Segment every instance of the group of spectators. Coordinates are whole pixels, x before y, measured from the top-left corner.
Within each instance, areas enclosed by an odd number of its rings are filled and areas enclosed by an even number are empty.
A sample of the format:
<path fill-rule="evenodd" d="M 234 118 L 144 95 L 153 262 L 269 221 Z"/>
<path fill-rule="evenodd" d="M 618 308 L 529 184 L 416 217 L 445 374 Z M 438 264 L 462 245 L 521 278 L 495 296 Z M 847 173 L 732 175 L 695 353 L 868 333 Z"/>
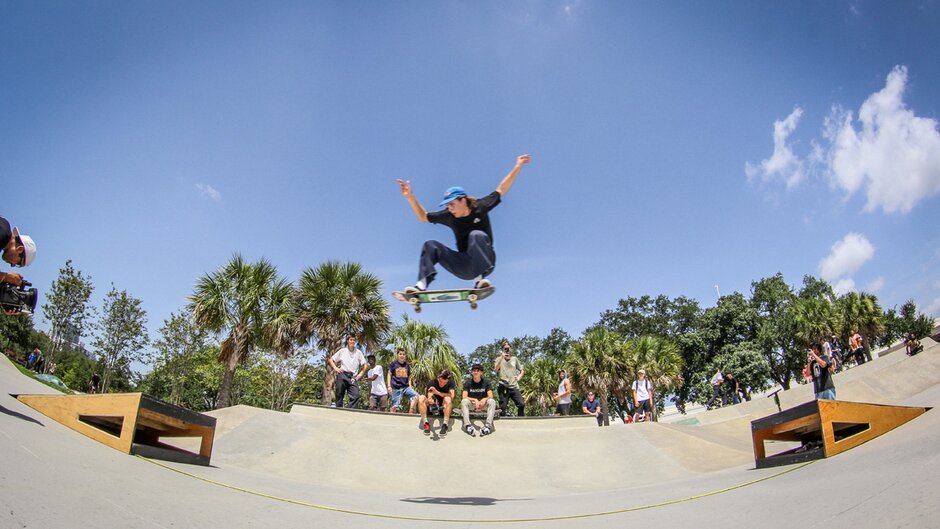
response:
<path fill-rule="evenodd" d="M 415 390 L 411 381 L 412 367 L 403 348 L 396 349 L 396 359 L 390 363 L 386 372 L 373 354 L 365 355 L 356 346 L 356 336 L 348 336 L 345 346 L 327 358 L 327 364 L 335 374 L 335 407 L 359 408 L 361 400 L 359 383 L 364 379 L 371 383 L 368 404 L 368 410 L 400 412 L 403 399 L 408 399 L 408 413 L 420 415 L 419 429 L 430 434 L 429 416 L 450 417 L 457 391 L 453 373 L 443 369 L 429 384 L 423 394 Z M 506 341 L 492 368 L 498 379 L 496 390 L 497 402 L 491 382 L 485 378 L 483 365 L 477 362 L 471 366 L 470 375 L 463 383 L 459 409 L 463 420 L 463 430 L 470 435 L 489 435 L 493 430 L 493 421 L 497 412 L 505 416 L 511 400 L 516 409 L 516 416 L 525 415 L 525 400 L 518 384 L 526 372 L 521 361 L 512 354 L 512 346 Z M 649 419 L 653 411 L 653 386 L 646 378 L 645 370 L 640 370 L 638 380 L 633 383 L 634 408 Z M 552 397 L 556 403 L 555 416 L 569 415 L 572 402 L 572 385 L 564 369 L 559 371 L 559 385 Z M 594 391 L 590 391 L 581 404 L 582 413 L 596 417 L 599 425 L 603 425 L 603 415 Z M 478 414 L 484 417 L 483 426 L 478 430 L 471 420 L 471 414 Z M 439 433 L 446 434 L 449 428 L 445 420 Z"/>

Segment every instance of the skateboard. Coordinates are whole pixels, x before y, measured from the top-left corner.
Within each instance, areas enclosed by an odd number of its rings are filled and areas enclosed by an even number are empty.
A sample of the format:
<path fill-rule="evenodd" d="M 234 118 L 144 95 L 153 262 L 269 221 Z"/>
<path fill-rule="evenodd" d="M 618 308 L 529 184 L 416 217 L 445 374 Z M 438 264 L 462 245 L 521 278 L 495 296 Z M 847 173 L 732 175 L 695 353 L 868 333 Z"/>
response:
<path fill-rule="evenodd" d="M 495 286 L 486 287 L 478 290 L 474 288 L 464 289 L 429 290 L 410 293 L 396 291 L 392 293 L 394 297 L 400 301 L 408 303 L 413 306 L 416 313 L 421 313 L 421 303 L 434 303 L 464 301 L 469 302 L 471 310 L 476 310 L 478 301 L 487 298 L 495 292 Z"/>

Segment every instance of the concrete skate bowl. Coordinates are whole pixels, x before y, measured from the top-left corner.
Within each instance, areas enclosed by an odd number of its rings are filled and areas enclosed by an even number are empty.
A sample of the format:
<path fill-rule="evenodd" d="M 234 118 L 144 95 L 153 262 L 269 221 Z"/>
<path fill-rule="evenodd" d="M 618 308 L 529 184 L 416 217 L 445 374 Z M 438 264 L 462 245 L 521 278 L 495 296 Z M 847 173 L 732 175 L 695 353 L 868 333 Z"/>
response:
<path fill-rule="evenodd" d="M 749 432 L 749 421 L 776 411 L 771 398 L 697 415 L 695 424 L 635 424 L 598 428 L 592 418 L 498 420 L 493 435 L 473 438 L 461 431 L 459 418 L 446 436 L 422 434 L 415 416 L 380 414 L 297 405 L 287 414 L 240 406 L 211 412 L 219 420 L 211 468 L 165 463 L 126 456 L 67 430 L 4 395 L 0 404 L 15 415 L 0 412 L 1 527 L 112 527 L 208 527 L 213 526 L 306 527 L 329 524 L 333 527 L 439 527 L 441 523 L 462 527 L 494 523 L 529 523 L 539 527 L 619 527 L 630 522 L 675 527 L 699 527 L 711 520 L 771 527 L 792 527 L 794 508 L 812 491 L 838 490 L 841 501 L 820 506 L 816 512 L 827 527 L 925 526 L 922 522 L 940 515 L 934 496 L 940 470 L 934 447 L 940 424 L 935 411 L 846 453 L 810 464 L 755 470 Z M 893 355 L 836 376 L 838 393 L 882 392 L 873 402 L 934 406 L 940 405 L 940 350 L 932 343 L 918 356 Z M 0 383 L 19 386 L 9 392 L 29 393 L 32 382 L 0 365 Z M 42 491 L 62 490 L 51 507 Z M 785 397 L 804 402 L 802 385 Z"/>

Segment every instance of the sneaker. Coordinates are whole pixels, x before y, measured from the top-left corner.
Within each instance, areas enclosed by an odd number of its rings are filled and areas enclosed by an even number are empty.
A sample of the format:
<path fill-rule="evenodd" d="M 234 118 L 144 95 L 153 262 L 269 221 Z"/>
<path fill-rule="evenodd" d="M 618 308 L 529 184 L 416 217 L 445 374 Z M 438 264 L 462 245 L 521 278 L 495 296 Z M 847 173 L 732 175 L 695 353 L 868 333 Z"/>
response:
<path fill-rule="evenodd" d="M 412 285 L 414 286 L 409 286 L 404 289 L 403 292 L 405 294 L 413 294 L 424 291 L 424 289 L 421 289 L 416 286 Z"/>
<path fill-rule="evenodd" d="M 422 431 L 426 434 L 430 434 L 431 430 L 430 429 L 430 425 L 428 422 L 424 422 L 422 426 L 419 426 L 419 429 L 424 430 Z"/>
<path fill-rule="evenodd" d="M 475 430 L 473 426 L 468 424 L 469 425 L 466 425 L 464 429 L 467 434 L 471 436 L 475 436 Z"/>
<path fill-rule="evenodd" d="M 492 283 L 486 279 L 485 278 L 477 281 L 476 282 L 474 288 L 477 289 L 483 289 L 492 287 Z"/>
<path fill-rule="evenodd" d="M 445 423 L 446 424 L 442 424 L 439 434 L 443 436 L 444 435 L 446 435 L 449 430 L 449 428 L 447 424 Z"/>
<path fill-rule="evenodd" d="M 481 436 L 485 436 L 490 434 L 491 433 L 491 429 L 487 426 L 484 426 L 481 430 Z"/>

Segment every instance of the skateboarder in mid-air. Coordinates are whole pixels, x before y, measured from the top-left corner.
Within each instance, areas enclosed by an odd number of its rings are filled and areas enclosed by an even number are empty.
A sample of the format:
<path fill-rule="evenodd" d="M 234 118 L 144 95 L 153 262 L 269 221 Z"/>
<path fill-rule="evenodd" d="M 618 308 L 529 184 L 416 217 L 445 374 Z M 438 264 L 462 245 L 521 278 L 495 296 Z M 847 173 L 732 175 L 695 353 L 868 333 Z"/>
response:
<path fill-rule="evenodd" d="M 468 196 L 463 187 L 451 187 L 445 193 L 444 199 L 439 206 L 447 209 L 428 213 L 413 195 L 410 181 L 398 180 L 403 195 L 420 221 L 446 225 L 454 231 L 457 247 L 456 251 L 437 241 L 431 240 L 424 243 L 420 259 L 418 279 L 417 284 L 405 288 L 404 293 L 409 294 L 426 290 L 436 275 L 435 265 L 439 263 L 447 270 L 459 278 L 474 281 L 474 289 L 488 288 L 492 285 L 484 278 L 494 271 L 496 258 L 493 246 L 493 237 L 488 212 L 499 204 L 514 182 L 522 167 L 530 161 L 530 156 L 525 154 L 518 157 L 515 166 L 503 179 L 495 191 L 484 197 L 478 199 Z"/>

